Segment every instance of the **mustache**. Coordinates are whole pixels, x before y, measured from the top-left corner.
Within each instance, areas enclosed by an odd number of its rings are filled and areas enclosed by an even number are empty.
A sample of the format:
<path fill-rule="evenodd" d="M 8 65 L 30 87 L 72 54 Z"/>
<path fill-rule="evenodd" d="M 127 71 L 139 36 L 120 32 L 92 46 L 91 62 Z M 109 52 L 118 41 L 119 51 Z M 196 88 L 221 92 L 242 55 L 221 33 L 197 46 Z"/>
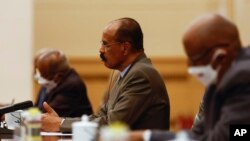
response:
<path fill-rule="evenodd" d="M 100 57 L 102 61 L 106 61 L 106 56 L 105 58 L 104 53 L 103 55 L 101 52 Z"/>

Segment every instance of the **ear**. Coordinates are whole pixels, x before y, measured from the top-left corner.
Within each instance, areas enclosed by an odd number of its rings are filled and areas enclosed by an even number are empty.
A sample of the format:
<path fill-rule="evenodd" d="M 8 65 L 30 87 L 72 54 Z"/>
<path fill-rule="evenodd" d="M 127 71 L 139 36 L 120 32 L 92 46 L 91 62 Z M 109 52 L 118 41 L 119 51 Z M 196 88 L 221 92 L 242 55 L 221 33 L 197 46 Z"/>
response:
<path fill-rule="evenodd" d="M 128 54 L 130 49 L 131 49 L 131 44 L 128 42 L 124 42 L 122 48 L 124 50 L 122 50 L 125 56 L 126 55 Z"/>
<path fill-rule="evenodd" d="M 213 68 L 218 69 L 218 67 L 219 67 L 225 63 L 226 60 L 227 62 L 227 55 L 226 51 L 222 49 L 217 49 L 219 50 L 216 50 L 214 54 L 212 60 L 213 58 L 213 60 L 212 64 Z"/>

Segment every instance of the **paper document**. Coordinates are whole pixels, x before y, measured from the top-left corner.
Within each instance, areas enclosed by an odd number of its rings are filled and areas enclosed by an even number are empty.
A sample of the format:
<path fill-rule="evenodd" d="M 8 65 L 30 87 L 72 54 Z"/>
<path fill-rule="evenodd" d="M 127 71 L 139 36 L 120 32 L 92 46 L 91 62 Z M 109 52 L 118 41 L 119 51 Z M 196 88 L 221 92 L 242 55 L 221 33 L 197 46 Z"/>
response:
<path fill-rule="evenodd" d="M 43 136 L 72 136 L 72 133 L 68 133 L 56 132 L 41 132 L 40 135 Z"/>

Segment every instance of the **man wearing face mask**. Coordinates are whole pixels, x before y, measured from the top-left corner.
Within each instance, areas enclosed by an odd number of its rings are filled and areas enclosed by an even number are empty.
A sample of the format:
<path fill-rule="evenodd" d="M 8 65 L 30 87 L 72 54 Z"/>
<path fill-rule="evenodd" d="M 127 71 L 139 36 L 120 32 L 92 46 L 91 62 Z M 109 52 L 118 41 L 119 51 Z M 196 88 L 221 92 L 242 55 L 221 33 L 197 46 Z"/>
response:
<path fill-rule="evenodd" d="M 34 67 L 35 71 L 35 78 L 40 85 L 41 85 L 41 89 L 39 93 L 37 101 L 35 105 L 41 110 L 43 111 L 43 103 L 45 101 L 51 105 L 60 116 L 78 117 L 84 114 L 92 114 L 92 108 L 87 95 L 86 87 L 80 77 L 75 70 L 70 67 L 67 59 L 63 52 L 58 50 L 52 49 L 42 49 L 38 51 L 35 57 Z"/>
<path fill-rule="evenodd" d="M 250 111 L 249 113 L 250 102 L 250 48 L 242 48 L 240 39 L 237 27 L 231 22 L 219 14 L 210 14 L 199 19 L 190 26 L 183 36 L 183 45 L 188 58 L 188 72 L 195 77 L 207 88 L 202 103 L 204 110 L 204 114 L 200 114 L 200 120 L 196 122 L 191 131 L 187 133 L 190 138 L 201 141 L 229 141 L 229 126 L 235 124 L 250 124 Z M 175 134 L 173 133 L 161 131 L 139 131 L 131 133 L 131 140 L 136 141 L 163 141 L 175 138 Z"/>

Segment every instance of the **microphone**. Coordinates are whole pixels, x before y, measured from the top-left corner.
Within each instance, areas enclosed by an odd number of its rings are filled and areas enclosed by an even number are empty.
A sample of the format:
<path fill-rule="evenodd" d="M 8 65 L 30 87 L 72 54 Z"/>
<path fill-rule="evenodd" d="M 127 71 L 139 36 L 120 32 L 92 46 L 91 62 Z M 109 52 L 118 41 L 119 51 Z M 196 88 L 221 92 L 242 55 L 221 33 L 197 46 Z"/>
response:
<path fill-rule="evenodd" d="M 33 107 L 33 102 L 29 100 L 27 101 L 26 101 L 18 103 L 5 106 L 1 107 L 0 108 L 0 115 L 4 115 L 2 114 L 13 112 L 17 110 L 27 109 L 28 108 Z"/>

